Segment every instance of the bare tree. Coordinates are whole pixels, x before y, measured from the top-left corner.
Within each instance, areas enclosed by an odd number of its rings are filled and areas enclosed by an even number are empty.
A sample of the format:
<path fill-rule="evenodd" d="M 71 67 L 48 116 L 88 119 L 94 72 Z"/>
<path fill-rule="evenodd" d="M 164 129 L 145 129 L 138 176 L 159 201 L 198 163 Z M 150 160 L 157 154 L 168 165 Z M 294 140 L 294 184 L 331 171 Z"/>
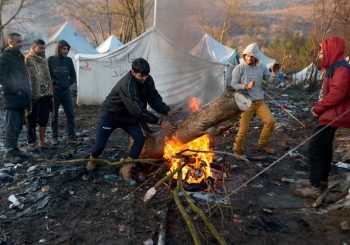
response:
<path fill-rule="evenodd" d="M 7 5 L 11 3 L 14 4 L 14 1 L 8 0 L 0 0 L 0 38 L 2 41 L 3 46 L 5 43 L 4 33 L 4 29 L 16 18 L 22 9 L 24 5 L 25 0 L 22 0 L 18 1 L 16 8 L 17 9 L 12 10 L 10 15 L 6 20 L 2 19 L 4 18 L 4 11 Z"/>
<path fill-rule="evenodd" d="M 65 13 L 83 26 L 96 46 L 112 34 L 116 34 L 122 42 L 126 43 L 146 30 L 148 13 L 149 15 L 150 5 L 147 0 L 122 0 L 118 1 L 106 0 L 93 0 L 89 1 L 81 0 L 59 0 L 57 3 L 63 8 Z"/>

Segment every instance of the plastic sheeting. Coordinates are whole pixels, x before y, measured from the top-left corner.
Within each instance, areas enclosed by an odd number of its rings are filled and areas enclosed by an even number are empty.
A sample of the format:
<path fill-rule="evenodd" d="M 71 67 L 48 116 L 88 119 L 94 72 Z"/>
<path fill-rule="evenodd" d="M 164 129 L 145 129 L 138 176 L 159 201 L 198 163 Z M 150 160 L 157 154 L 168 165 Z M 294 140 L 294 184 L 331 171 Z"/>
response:
<path fill-rule="evenodd" d="M 71 47 L 70 51 L 68 55 L 73 58 L 77 53 L 97 54 L 98 53 L 93 46 L 90 45 L 83 37 L 79 35 L 71 24 L 67 21 L 66 21 L 59 30 L 52 35 L 46 43 L 46 55 L 49 56 L 54 55 L 57 42 L 62 39 L 68 42 L 68 43 Z"/>
<path fill-rule="evenodd" d="M 96 50 L 100 53 L 105 53 L 110 52 L 117 49 L 122 46 L 122 43 L 113 35 L 111 35 L 96 48 Z"/>
<path fill-rule="evenodd" d="M 315 75 L 317 80 L 322 80 L 322 72 L 318 70 L 316 66 L 312 63 L 306 67 L 300 71 L 292 75 L 293 83 L 298 84 L 299 84 L 309 79 L 313 80 L 315 77 Z"/>
<path fill-rule="evenodd" d="M 75 57 L 78 61 L 78 85 L 77 104 L 101 104 L 112 88 L 131 68 L 131 63 L 135 58 L 142 57 L 150 62 L 151 74 L 154 79 L 156 87 L 166 103 L 170 105 L 185 105 L 192 96 L 196 96 L 205 104 L 218 97 L 224 91 L 224 72 L 227 65 L 207 61 L 191 55 L 183 51 L 163 34 L 154 26 L 139 37 L 118 49 L 107 54 L 93 55 L 86 55 L 80 54 Z"/>

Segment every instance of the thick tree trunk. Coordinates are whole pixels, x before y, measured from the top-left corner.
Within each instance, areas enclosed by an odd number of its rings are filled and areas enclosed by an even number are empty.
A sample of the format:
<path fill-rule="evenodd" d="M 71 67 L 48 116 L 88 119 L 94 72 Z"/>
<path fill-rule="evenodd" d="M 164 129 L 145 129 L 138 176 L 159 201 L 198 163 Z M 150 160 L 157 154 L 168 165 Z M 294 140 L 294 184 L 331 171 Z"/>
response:
<path fill-rule="evenodd" d="M 205 134 L 213 134 L 217 125 L 240 114 L 243 111 L 247 110 L 251 106 L 251 101 L 249 97 L 238 92 L 234 92 L 232 88 L 229 86 L 221 96 L 204 107 L 193 113 L 178 125 L 178 128 L 174 134 L 178 139 L 184 143 L 189 142 Z M 167 136 L 162 130 L 156 134 L 147 137 L 145 144 L 141 153 L 140 158 L 150 158 L 154 159 L 163 157 L 164 141 Z"/>

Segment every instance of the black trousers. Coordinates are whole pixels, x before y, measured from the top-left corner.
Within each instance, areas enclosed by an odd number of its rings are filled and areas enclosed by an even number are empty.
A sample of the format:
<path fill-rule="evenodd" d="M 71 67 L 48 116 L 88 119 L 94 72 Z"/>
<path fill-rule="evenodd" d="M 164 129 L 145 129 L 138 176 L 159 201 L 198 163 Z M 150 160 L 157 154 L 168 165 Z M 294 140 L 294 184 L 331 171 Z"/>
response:
<path fill-rule="evenodd" d="M 321 182 L 327 182 L 331 168 L 332 159 L 333 155 L 333 141 L 337 128 L 330 126 L 320 125 L 315 128 L 314 133 L 321 131 L 311 139 L 309 145 L 308 149 L 310 168 L 310 177 L 309 179 L 311 184 L 315 187 L 319 187 Z"/>

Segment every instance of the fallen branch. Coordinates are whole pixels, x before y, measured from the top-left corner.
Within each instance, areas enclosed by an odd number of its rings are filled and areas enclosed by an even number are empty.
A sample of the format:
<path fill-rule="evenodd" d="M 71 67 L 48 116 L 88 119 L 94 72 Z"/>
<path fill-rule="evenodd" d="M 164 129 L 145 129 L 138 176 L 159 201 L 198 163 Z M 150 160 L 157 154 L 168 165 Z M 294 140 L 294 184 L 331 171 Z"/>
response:
<path fill-rule="evenodd" d="M 312 205 L 313 208 L 318 208 L 322 203 L 325 198 L 331 190 L 332 190 L 339 185 L 339 182 L 337 182 L 327 188 L 316 200 Z"/>
<path fill-rule="evenodd" d="M 218 154 L 229 155 L 244 161 L 247 162 L 248 162 L 250 161 L 246 158 L 236 154 L 235 153 L 231 153 L 222 151 L 208 151 L 196 150 L 186 149 L 180 152 L 181 153 L 186 152 L 186 151 L 202 153 L 211 153 Z"/>
<path fill-rule="evenodd" d="M 182 168 L 187 164 L 185 163 L 173 171 L 168 175 L 167 175 L 157 182 L 153 187 L 148 190 L 144 196 L 143 200 L 144 202 L 148 202 L 156 193 L 157 189 L 158 188 L 170 179 L 177 173 L 182 170 Z"/>
<path fill-rule="evenodd" d="M 113 162 L 106 159 L 96 158 L 82 158 L 84 159 L 80 159 L 66 160 L 58 161 L 58 163 L 75 163 L 83 161 L 87 161 L 100 162 L 105 163 L 111 166 L 116 166 L 128 163 L 143 163 L 157 166 L 160 166 L 154 163 L 164 161 L 163 159 L 124 159 L 120 161 Z M 57 162 L 56 160 L 55 162 Z"/>
<path fill-rule="evenodd" d="M 209 220 L 207 216 L 205 215 L 203 211 L 194 204 L 189 196 L 186 192 L 182 186 L 181 190 L 184 194 L 184 196 L 187 202 L 193 211 L 199 216 L 200 216 L 203 221 L 208 228 L 217 240 L 218 240 L 219 244 L 223 244 L 221 245 L 227 244 L 223 237 L 222 236 L 217 230 L 214 226 Z"/>
<path fill-rule="evenodd" d="M 194 244 L 199 245 L 201 244 L 196 228 L 195 228 L 191 219 L 187 212 L 182 204 L 178 195 L 178 191 L 179 191 L 182 180 L 183 179 L 179 178 L 178 177 L 177 186 L 172 192 L 175 203 L 190 232 L 191 233 Z"/>

